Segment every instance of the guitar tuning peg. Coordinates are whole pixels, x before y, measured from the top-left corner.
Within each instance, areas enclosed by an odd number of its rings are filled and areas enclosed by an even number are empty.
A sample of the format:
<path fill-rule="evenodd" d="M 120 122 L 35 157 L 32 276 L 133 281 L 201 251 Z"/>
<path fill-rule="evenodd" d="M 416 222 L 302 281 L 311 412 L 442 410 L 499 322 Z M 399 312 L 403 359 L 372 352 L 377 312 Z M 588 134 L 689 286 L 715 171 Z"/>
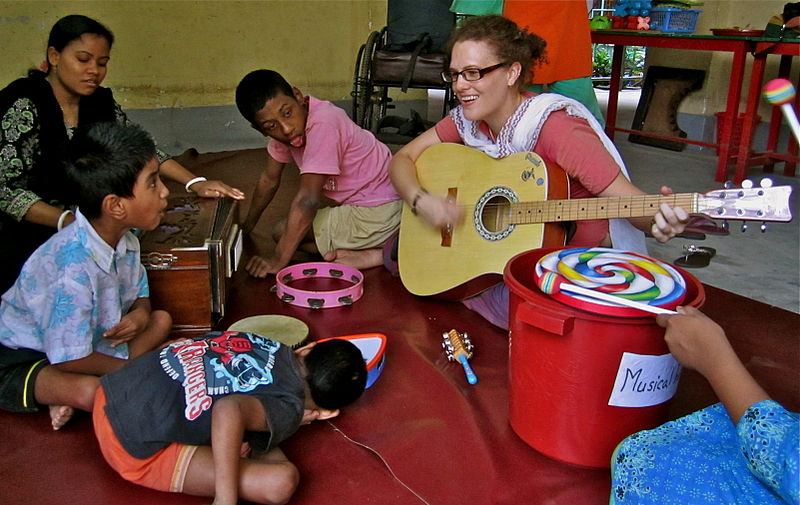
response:
<path fill-rule="evenodd" d="M 763 222 L 760 227 L 760 231 L 763 233 L 767 231 L 767 223 L 765 222 Z"/>
<path fill-rule="evenodd" d="M 729 229 L 729 225 L 728 221 L 723 221 L 721 225 L 722 229 L 726 231 L 730 230 Z"/>
<path fill-rule="evenodd" d="M 725 182 L 723 186 L 725 189 L 729 189 L 733 187 L 733 185 L 732 181 L 729 180 L 725 181 Z"/>
<path fill-rule="evenodd" d="M 741 231 L 742 232 L 746 232 L 748 226 L 747 222 L 742 222 Z"/>
<path fill-rule="evenodd" d="M 765 178 L 760 181 L 760 187 L 765 188 L 769 188 L 773 186 L 773 182 L 772 180 L 768 178 Z"/>
<path fill-rule="evenodd" d="M 749 179 L 746 179 L 742 181 L 741 186 L 742 188 L 747 189 L 751 189 L 753 186 L 753 181 Z"/>

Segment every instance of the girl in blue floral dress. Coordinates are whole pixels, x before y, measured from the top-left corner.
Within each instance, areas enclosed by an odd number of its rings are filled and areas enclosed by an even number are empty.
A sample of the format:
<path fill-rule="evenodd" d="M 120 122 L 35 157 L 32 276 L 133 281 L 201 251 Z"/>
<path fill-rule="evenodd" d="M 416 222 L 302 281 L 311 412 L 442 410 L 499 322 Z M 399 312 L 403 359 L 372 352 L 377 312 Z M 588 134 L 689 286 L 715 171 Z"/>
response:
<path fill-rule="evenodd" d="M 673 504 L 744 504 L 763 505 L 800 503 L 800 415 L 790 412 L 771 399 L 752 377 L 733 351 L 721 327 L 694 308 L 680 307 L 676 316 L 659 316 L 658 323 L 667 328 L 665 339 L 674 357 L 685 366 L 696 370 L 708 380 L 721 402 L 652 430 L 633 434 L 621 443 L 612 457 L 612 486 L 610 504 L 615 505 L 640 504 L 668 505 Z"/>

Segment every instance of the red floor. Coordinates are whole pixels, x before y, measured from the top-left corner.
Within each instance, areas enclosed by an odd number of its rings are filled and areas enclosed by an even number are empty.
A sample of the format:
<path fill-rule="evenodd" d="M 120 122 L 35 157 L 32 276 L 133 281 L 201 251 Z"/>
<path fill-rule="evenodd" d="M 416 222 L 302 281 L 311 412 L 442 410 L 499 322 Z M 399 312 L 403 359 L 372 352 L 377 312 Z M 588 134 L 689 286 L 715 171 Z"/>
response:
<path fill-rule="evenodd" d="M 292 504 L 339 504 L 372 503 L 385 505 L 423 503 L 398 481 L 403 482 L 431 504 L 607 504 L 609 485 L 609 471 L 574 467 L 545 457 L 520 440 L 507 421 L 507 336 L 458 304 L 420 299 L 406 292 L 399 281 L 380 268 L 367 271 L 364 297 L 350 307 L 314 311 L 286 305 L 269 292 L 271 281 L 237 275 L 236 301 L 222 326 L 247 315 L 277 312 L 306 320 L 313 338 L 379 331 L 389 336 L 385 371 L 360 401 L 332 422 L 342 433 L 326 422 L 304 427 L 285 445 L 285 451 L 302 471 L 302 483 Z M 2 504 L 57 504 L 203 504 L 210 500 L 149 491 L 124 482 L 109 469 L 98 452 L 87 416 L 81 416 L 59 433 L 50 432 L 45 415 L 0 414 L 0 431 L 6 441 L 0 469 Z M 800 316 L 709 287 L 705 311 L 724 325 L 744 362 L 775 398 L 794 410 L 800 405 L 797 332 Z M 447 361 L 440 347 L 440 334 L 452 328 L 470 332 L 476 349 L 471 361 L 480 383 L 468 386 L 460 367 Z M 685 371 L 671 408 L 671 418 L 711 404 L 715 400 L 704 380 L 691 371 Z M 376 450 L 400 480 L 395 480 L 377 455 L 345 439 L 343 434 Z"/>
<path fill-rule="evenodd" d="M 366 271 L 364 297 L 352 306 L 320 310 L 300 309 L 280 301 L 269 290 L 275 279 L 254 280 L 241 271 L 236 274 L 233 298 L 221 328 L 245 316 L 274 313 L 294 316 L 308 323 L 312 339 L 366 332 L 381 332 L 388 336 L 385 371 L 359 401 L 330 424 L 323 422 L 301 428 L 284 446 L 287 456 L 299 466 L 303 480 L 291 504 L 461 505 L 467 503 L 479 505 L 500 504 L 596 505 L 608 503 L 609 471 L 575 467 L 544 456 L 520 440 L 508 423 L 508 336 L 458 304 L 414 297 L 382 267 Z M 212 500 L 151 491 L 125 482 L 104 463 L 93 437 L 88 416 L 79 416 L 60 432 L 50 432 L 46 414 L 24 415 L 0 412 L 0 431 L 5 445 L 0 463 L 0 503 L 5 505 L 56 504 L 107 505 L 206 504 Z M 772 396 L 792 410 L 800 408 L 799 315 L 707 286 L 704 311 L 724 326 L 739 356 Z M 471 362 L 480 382 L 469 386 L 459 365 L 448 362 L 440 346 L 441 334 L 453 328 L 470 333 L 476 352 Z M 675 418 L 716 401 L 705 380 L 685 369 L 668 417 Z M 352 441 L 364 444 L 378 452 L 373 453 Z M 575 412 L 578 419 L 586 413 Z"/>

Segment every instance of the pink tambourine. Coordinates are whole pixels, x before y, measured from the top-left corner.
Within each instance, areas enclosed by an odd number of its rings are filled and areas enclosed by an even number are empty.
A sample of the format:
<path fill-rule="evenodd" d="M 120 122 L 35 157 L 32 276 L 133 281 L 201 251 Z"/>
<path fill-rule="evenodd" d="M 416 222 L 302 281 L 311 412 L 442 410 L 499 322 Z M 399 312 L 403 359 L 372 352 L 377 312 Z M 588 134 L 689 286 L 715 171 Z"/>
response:
<path fill-rule="evenodd" d="M 279 299 L 290 304 L 306 308 L 317 309 L 336 307 L 352 304 L 362 296 L 364 276 L 359 270 L 352 267 L 340 264 L 327 262 L 312 262 L 293 265 L 286 267 L 277 273 L 275 290 Z M 302 279 L 336 279 L 353 284 L 343 288 L 324 291 L 320 290 L 298 289 L 290 284 Z"/>

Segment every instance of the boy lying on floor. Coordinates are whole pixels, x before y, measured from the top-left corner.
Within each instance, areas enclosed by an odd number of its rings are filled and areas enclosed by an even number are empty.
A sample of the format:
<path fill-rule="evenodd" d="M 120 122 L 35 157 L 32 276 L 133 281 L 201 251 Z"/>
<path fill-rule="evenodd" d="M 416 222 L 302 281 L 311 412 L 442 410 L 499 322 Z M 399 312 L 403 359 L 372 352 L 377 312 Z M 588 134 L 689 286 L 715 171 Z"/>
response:
<path fill-rule="evenodd" d="M 95 399 L 93 416 L 95 432 L 105 459 L 124 479 L 158 490 L 214 497 L 214 505 L 235 505 L 239 497 L 256 503 L 271 504 L 288 502 L 298 484 L 298 470 L 277 447 L 302 424 L 336 417 L 340 408 L 356 400 L 364 392 L 367 374 L 361 351 L 349 341 L 335 339 L 307 345 L 293 352 L 289 347 L 255 334 L 235 332 L 213 332 L 194 339 L 184 339 L 139 357 L 120 370 L 103 377 Z M 249 458 L 242 457 L 243 440 L 253 451 Z"/>

